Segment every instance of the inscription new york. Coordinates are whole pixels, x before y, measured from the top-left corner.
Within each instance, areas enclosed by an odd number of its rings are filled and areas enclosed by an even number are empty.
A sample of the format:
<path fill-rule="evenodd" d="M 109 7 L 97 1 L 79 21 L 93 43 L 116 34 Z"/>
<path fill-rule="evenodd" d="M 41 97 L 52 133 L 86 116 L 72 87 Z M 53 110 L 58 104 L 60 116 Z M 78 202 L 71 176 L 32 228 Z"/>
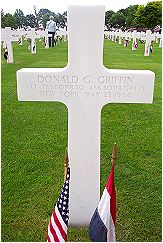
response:
<path fill-rule="evenodd" d="M 35 90 L 39 91 L 41 96 L 55 96 L 77 98 L 83 97 L 87 99 L 100 98 L 108 98 L 117 100 L 121 98 L 128 98 L 134 93 L 143 93 L 145 89 L 143 85 L 139 85 L 135 83 L 135 79 L 133 75 L 129 76 L 99 76 L 95 77 L 90 75 L 84 76 L 62 76 L 56 75 L 58 76 L 44 75 L 37 75 L 36 81 L 32 81 L 27 84 L 27 89 Z"/>

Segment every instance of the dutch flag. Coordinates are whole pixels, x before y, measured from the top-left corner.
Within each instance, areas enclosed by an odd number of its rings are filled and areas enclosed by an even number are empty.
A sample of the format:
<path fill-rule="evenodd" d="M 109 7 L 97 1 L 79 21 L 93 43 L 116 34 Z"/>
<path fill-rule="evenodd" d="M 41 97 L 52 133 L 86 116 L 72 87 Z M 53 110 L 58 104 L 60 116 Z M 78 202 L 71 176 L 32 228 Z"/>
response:
<path fill-rule="evenodd" d="M 116 211 L 116 193 L 114 181 L 114 164 L 112 164 L 112 168 L 107 183 L 100 201 L 99 204 L 94 213 L 91 220 L 89 230 L 89 235 L 92 242 L 114 242 L 116 241 L 115 236 L 115 231 Z"/>

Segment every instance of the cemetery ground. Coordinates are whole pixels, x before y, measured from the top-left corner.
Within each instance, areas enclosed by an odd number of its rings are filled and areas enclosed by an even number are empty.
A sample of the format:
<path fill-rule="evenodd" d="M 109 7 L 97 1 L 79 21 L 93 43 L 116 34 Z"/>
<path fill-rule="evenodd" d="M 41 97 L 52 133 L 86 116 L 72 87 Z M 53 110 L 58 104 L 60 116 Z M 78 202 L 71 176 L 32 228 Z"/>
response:
<path fill-rule="evenodd" d="M 38 241 L 46 241 L 46 231 L 53 208 L 62 188 L 64 177 L 64 169 L 63 162 L 65 149 L 67 145 L 67 128 L 68 112 L 66 106 L 58 102 L 17 102 L 16 71 L 24 67 L 64 67 L 67 63 L 67 42 L 50 49 L 45 49 L 37 40 L 37 55 L 32 55 L 27 49 L 28 44 L 25 40 L 22 47 L 13 42 L 14 58 L 14 64 L 6 64 L 2 55 L 2 162 L 1 166 L 2 170 L 2 217 L 1 226 L 2 241 Z M 108 68 L 117 69 L 150 70 L 156 73 L 153 104 L 107 104 L 102 110 L 101 145 L 101 193 L 103 192 L 111 167 L 110 159 L 114 142 L 117 142 L 117 162 L 115 172 L 115 180 L 117 192 L 117 210 L 116 237 L 117 241 L 161 241 L 161 134 L 161 73 L 162 69 L 161 60 L 161 50 L 158 43 L 153 43 L 153 53 L 148 57 L 144 57 L 144 45 L 140 44 L 136 51 L 131 51 L 131 42 L 128 48 L 111 41 L 105 39 L 104 50 L 104 65 Z M 68 227 L 68 241 L 89 241 L 88 227 Z"/>

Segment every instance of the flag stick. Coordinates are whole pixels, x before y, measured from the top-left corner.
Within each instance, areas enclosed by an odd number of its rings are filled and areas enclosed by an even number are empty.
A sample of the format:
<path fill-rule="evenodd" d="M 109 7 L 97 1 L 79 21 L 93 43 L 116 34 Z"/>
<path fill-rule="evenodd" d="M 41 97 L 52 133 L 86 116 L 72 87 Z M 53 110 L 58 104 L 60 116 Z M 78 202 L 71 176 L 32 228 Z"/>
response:
<path fill-rule="evenodd" d="M 116 144 L 115 142 L 113 148 L 112 152 L 111 161 L 112 165 L 116 165 L 116 157 L 117 149 Z"/>
<path fill-rule="evenodd" d="M 64 158 L 64 182 L 66 180 L 67 172 L 67 170 L 69 165 L 68 152 L 66 147 Z"/>

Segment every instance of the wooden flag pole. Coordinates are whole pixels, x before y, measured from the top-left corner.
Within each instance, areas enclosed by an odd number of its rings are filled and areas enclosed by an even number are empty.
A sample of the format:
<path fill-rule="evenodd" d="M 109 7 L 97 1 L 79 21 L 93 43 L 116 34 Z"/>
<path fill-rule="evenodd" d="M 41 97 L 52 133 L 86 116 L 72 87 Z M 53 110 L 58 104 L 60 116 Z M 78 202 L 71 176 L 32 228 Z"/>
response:
<path fill-rule="evenodd" d="M 66 180 L 67 172 L 67 170 L 69 165 L 68 152 L 66 147 L 64 158 L 64 182 Z"/>
<path fill-rule="evenodd" d="M 112 166 L 113 164 L 116 165 L 116 157 L 117 149 L 116 144 L 115 142 L 113 147 L 111 159 Z"/>

